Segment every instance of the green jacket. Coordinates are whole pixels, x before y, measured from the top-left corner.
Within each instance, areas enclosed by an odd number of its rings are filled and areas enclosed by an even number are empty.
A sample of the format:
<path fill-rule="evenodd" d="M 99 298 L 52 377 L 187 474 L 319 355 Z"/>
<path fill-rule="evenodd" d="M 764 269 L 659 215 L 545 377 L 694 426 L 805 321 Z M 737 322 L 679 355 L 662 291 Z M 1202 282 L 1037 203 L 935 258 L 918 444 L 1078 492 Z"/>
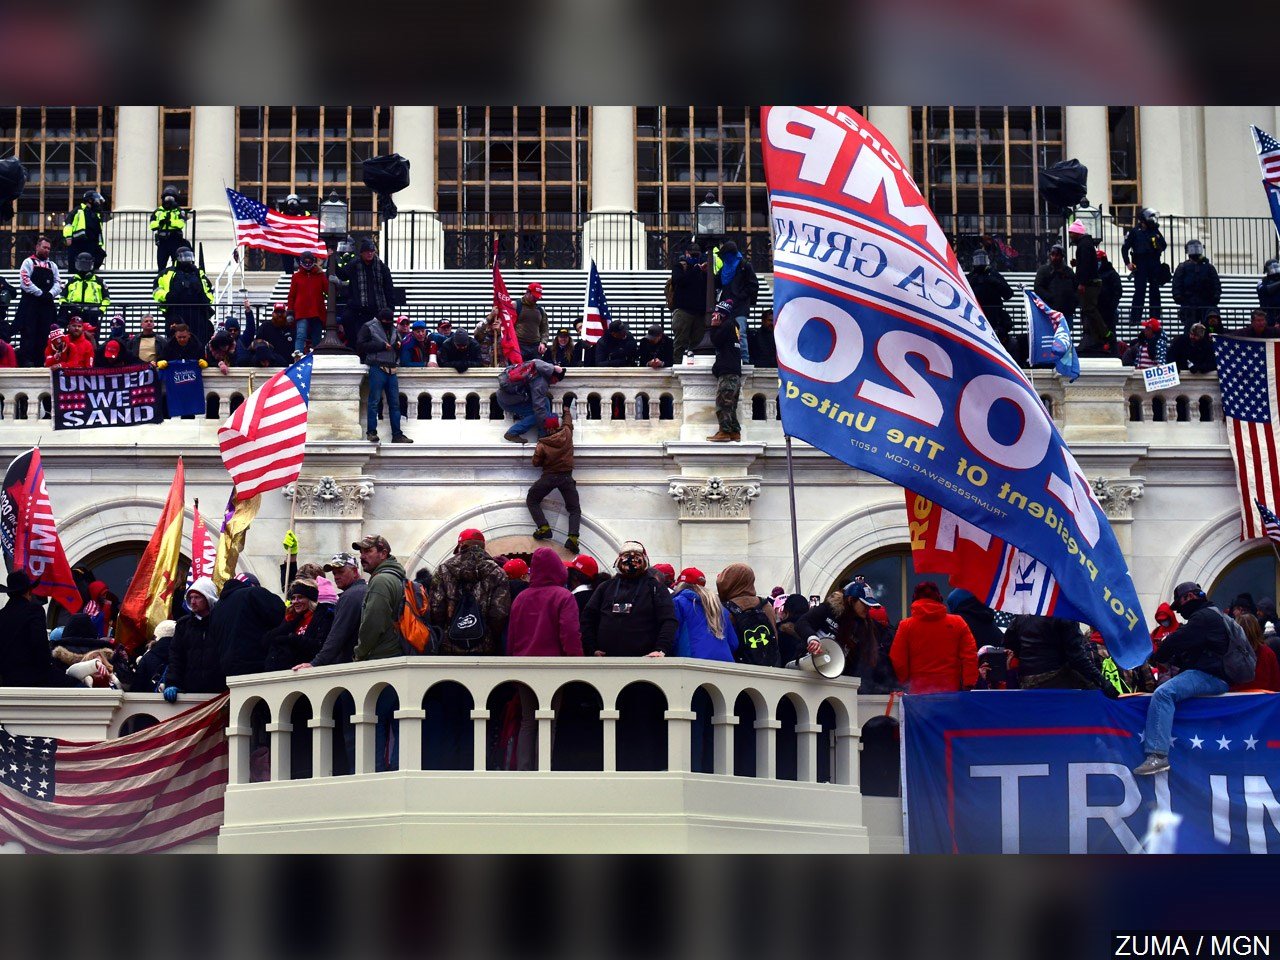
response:
<path fill-rule="evenodd" d="M 366 591 L 360 620 L 357 643 L 353 656 L 354 662 L 403 656 L 397 622 L 404 591 L 406 576 L 404 569 L 394 556 L 390 556 L 373 571 Z"/>
<path fill-rule="evenodd" d="M 185 228 L 186 224 L 183 210 L 176 207 L 171 209 L 160 206 L 154 210 L 149 226 L 152 231 L 168 235 L 175 232 L 179 233 Z"/>

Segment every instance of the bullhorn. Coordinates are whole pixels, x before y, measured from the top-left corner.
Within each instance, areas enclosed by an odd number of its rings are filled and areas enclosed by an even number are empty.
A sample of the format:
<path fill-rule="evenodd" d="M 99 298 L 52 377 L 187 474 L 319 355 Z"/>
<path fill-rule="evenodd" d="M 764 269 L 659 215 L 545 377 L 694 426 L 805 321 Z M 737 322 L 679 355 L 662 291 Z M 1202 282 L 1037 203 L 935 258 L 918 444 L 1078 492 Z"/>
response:
<path fill-rule="evenodd" d="M 817 640 L 822 647 L 817 653 L 807 654 L 787 664 L 788 668 L 815 673 L 827 679 L 835 678 L 842 675 L 845 663 L 845 654 L 843 648 L 829 635 L 809 636 L 809 640 Z"/>

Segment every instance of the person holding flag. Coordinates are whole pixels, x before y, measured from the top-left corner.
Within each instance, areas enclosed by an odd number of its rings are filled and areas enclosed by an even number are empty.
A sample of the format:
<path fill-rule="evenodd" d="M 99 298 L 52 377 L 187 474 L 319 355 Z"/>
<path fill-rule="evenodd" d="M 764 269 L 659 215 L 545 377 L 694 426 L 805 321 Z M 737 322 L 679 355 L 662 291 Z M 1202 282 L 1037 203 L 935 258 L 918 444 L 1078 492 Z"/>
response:
<path fill-rule="evenodd" d="M 1071 327 L 1065 316 L 1059 311 L 1051 308 L 1033 291 L 1024 289 L 1028 302 L 1028 312 L 1030 320 L 1029 359 L 1032 367 L 1052 364 L 1059 375 L 1067 378 L 1068 382 L 1074 382 L 1080 375 L 1079 357 L 1073 345 Z"/>
<path fill-rule="evenodd" d="M 494 308 L 500 320 L 500 335 L 499 352 L 508 365 L 521 363 L 524 358 L 516 331 L 517 311 L 508 292 L 501 274 L 498 253 L 498 240 L 495 236 L 493 251 L 493 270 Z"/>

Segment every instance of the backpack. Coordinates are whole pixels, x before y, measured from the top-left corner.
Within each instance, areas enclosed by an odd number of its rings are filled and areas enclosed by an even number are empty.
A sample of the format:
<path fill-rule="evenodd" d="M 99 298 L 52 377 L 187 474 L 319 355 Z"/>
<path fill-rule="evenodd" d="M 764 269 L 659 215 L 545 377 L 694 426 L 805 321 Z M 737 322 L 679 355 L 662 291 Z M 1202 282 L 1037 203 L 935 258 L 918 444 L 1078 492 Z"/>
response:
<path fill-rule="evenodd" d="M 475 596 L 475 584 L 468 587 L 464 587 L 453 616 L 446 630 L 440 652 L 447 655 L 482 655 L 490 652 L 487 636 L 487 627 L 483 613 Z"/>
<path fill-rule="evenodd" d="M 421 583 L 411 579 L 406 581 L 396 622 L 400 637 L 402 650 L 406 655 L 439 654 L 440 642 L 440 629 L 429 624 L 429 600 L 425 589 Z"/>
<path fill-rule="evenodd" d="M 533 377 L 535 369 L 534 362 L 530 360 L 510 366 L 504 370 L 503 375 L 507 383 L 514 386 L 524 384 Z"/>
<path fill-rule="evenodd" d="M 746 610 L 731 602 L 725 603 L 739 638 L 739 644 L 736 654 L 736 661 L 745 665 L 778 667 L 782 666 L 780 650 L 776 631 L 764 612 L 762 600 L 756 607 Z"/>
<path fill-rule="evenodd" d="M 1218 610 L 1225 624 L 1228 637 L 1227 650 L 1222 659 L 1225 678 L 1230 685 L 1237 685 L 1251 682 L 1254 678 L 1257 665 L 1257 655 L 1248 640 L 1243 628 L 1232 618 Z"/>

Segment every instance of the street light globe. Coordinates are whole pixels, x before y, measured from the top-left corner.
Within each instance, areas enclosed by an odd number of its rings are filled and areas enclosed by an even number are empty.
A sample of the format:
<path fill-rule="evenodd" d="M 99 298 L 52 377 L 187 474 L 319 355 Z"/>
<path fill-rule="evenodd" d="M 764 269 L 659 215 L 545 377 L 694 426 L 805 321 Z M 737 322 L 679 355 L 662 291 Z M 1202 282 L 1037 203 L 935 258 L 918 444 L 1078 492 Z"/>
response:
<path fill-rule="evenodd" d="M 329 199 L 320 204 L 319 215 L 319 233 L 322 238 L 335 240 L 344 238 L 348 231 L 348 207 L 346 203 L 340 200 L 336 192 L 331 192 Z"/>
<path fill-rule="evenodd" d="M 722 236 L 725 232 L 725 207 L 716 201 L 712 193 L 708 192 L 703 202 L 697 207 L 696 224 L 696 233 L 702 237 L 713 237 Z"/>

